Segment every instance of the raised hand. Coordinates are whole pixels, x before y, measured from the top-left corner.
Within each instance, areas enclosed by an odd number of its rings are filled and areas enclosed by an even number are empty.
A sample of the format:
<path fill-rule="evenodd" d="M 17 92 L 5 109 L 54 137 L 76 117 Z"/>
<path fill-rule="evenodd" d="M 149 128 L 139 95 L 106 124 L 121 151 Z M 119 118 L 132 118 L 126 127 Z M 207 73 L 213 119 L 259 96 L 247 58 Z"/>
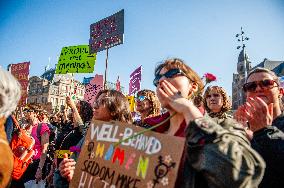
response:
<path fill-rule="evenodd" d="M 66 98 L 66 104 L 72 109 L 76 108 L 76 105 L 74 101 L 68 96 Z"/>
<path fill-rule="evenodd" d="M 74 159 L 72 159 L 64 158 L 59 165 L 59 168 L 60 174 L 70 182 L 72 180 L 74 173 L 76 163 Z"/>
<path fill-rule="evenodd" d="M 269 104 L 269 105 L 264 102 L 262 98 L 256 97 L 254 98 L 250 97 L 244 105 L 245 109 L 244 118 L 246 118 L 248 120 L 250 127 L 250 129 L 254 132 L 261 129 L 266 127 L 272 124 L 273 118 L 273 103 Z"/>
<path fill-rule="evenodd" d="M 192 102 L 192 101 L 182 96 L 180 92 L 169 82 L 166 80 L 162 80 L 157 88 L 157 94 L 161 103 L 162 103 L 168 108 L 184 115 L 184 119 L 185 117 L 187 124 L 190 121 L 203 116 L 201 112 L 199 110 Z"/>

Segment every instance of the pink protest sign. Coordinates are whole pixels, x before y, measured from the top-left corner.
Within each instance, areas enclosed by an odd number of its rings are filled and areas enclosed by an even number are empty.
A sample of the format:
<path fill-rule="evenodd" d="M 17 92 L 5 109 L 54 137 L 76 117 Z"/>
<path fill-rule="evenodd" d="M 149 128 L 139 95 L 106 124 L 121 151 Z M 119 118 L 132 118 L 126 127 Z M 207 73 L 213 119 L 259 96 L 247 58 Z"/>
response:
<path fill-rule="evenodd" d="M 134 71 L 133 72 L 130 76 L 129 91 L 129 95 L 131 95 L 136 94 L 134 93 L 140 90 L 141 77 L 142 73 L 142 66 L 141 66 Z"/>
<path fill-rule="evenodd" d="M 91 104 L 92 106 L 95 100 L 95 98 L 99 91 L 103 90 L 104 86 L 103 75 L 100 75 L 96 74 L 94 78 L 90 81 L 90 83 L 86 85 L 84 97 L 84 100 Z"/>
<path fill-rule="evenodd" d="M 18 80 L 21 85 L 21 98 L 18 104 L 21 106 L 27 105 L 26 104 L 27 94 L 29 78 L 29 74 L 30 62 L 22 62 L 24 63 L 12 64 L 10 68 L 12 76 L 13 75 Z"/>

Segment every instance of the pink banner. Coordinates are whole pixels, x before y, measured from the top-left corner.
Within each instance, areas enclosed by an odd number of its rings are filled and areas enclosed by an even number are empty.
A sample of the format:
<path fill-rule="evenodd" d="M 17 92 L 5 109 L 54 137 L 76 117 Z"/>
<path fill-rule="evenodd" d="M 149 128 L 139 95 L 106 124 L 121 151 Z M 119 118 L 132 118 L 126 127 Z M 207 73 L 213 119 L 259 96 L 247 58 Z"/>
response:
<path fill-rule="evenodd" d="M 119 76 L 118 76 L 116 84 L 116 90 L 119 91 L 121 90 L 120 83 Z"/>
<path fill-rule="evenodd" d="M 103 75 L 98 75 L 97 73 L 94 78 L 90 81 L 90 83 L 86 85 L 85 89 L 84 100 L 91 104 L 93 107 L 94 100 L 95 102 L 96 95 L 97 95 L 99 91 L 103 90 L 104 86 Z"/>
<path fill-rule="evenodd" d="M 134 94 L 140 90 L 141 77 L 142 73 L 142 66 L 141 66 L 135 70 L 130 76 L 129 91 L 129 95 L 133 95 Z"/>
<path fill-rule="evenodd" d="M 22 106 L 26 105 L 27 101 L 27 95 L 29 79 L 29 76 L 30 62 L 22 62 L 24 63 L 12 64 L 10 68 L 12 76 L 13 74 L 17 79 L 21 85 L 21 98 L 19 102 L 19 105 Z"/>

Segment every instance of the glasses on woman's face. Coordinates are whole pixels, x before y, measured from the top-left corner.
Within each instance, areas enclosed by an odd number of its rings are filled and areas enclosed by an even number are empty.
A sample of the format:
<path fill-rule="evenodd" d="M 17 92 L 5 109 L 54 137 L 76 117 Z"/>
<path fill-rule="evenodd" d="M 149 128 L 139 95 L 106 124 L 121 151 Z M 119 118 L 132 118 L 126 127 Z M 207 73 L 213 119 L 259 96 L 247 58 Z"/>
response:
<path fill-rule="evenodd" d="M 138 96 L 134 99 L 138 102 L 141 102 L 145 100 L 146 98 L 147 100 L 147 97 L 143 95 L 139 95 L 141 96 Z"/>
<path fill-rule="evenodd" d="M 258 85 L 259 87 L 260 85 L 261 89 L 271 89 L 276 86 L 273 84 L 276 83 L 277 87 L 279 86 L 277 82 L 274 80 L 267 79 L 265 80 L 257 81 L 249 82 L 245 84 L 244 84 L 243 88 L 244 92 L 255 92 L 255 91 Z"/>
<path fill-rule="evenodd" d="M 163 74 L 158 74 L 156 75 L 154 80 L 153 81 L 154 86 L 158 87 L 157 86 L 158 84 L 160 79 L 164 76 L 167 78 L 172 78 L 177 75 L 182 75 L 187 77 L 187 76 L 182 70 L 178 69 L 172 69 Z"/>

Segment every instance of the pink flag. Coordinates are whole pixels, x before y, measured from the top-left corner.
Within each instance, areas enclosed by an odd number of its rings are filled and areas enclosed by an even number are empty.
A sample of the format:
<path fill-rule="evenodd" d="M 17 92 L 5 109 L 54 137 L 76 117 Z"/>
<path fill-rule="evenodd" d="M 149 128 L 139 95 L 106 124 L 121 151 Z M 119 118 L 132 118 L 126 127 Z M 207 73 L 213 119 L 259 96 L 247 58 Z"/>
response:
<path fill-rule="evenodd" d="M 120 83 L 119 76 L 118 76 L 116 84 L 116 90 L 119 91 L 120 91 L 121 87 L 120 89 Z"/>
<path fill-rule="evenodd" d="M 97 94 L 98 94 L 99 91 L 103 90 L 104 86 L 103 75 L 100 75 L 96 74 L 94 78 L 90 81 L 90 83 L 86 85 L 85 89 L 84 100 L 91 104 L 92 106 L 94 102 Z"/>
<path fill-rule="evenodd" d="M 142 66 L 141 66 L 134 71 L 133 72 L 130 76 L 129 91 L 129 95 L 133 95 L 134 94 L 140 90 L 141 77 L 142 73 Z"/>

